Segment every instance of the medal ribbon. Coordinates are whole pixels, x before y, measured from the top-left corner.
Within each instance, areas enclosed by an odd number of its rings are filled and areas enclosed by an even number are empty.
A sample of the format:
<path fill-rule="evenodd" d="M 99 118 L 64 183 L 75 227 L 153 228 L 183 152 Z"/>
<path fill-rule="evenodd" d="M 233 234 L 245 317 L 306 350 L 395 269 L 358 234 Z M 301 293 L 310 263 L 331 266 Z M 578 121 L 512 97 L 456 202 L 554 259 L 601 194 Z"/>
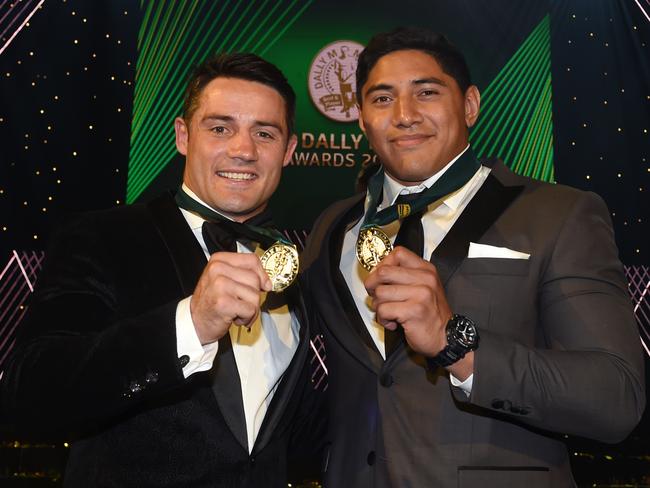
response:
<path fill-rule="evenodd" d="M 382 195 L 384 176 L 383 166 L 368 182 L 368 209 L 362 225 L 360 231 L 373 227 L 383 226 L 396 220 L 405 218 L 410 214 L 423 210 L 431 203 L 457 190 L 467 183 L 481 166 L 470 147 L 469 147 L 457 161 L 429 188 L 421 192 L 418 197 L 411 203 L 395 203 L 377 213 L 377 206 Z"/>
<path fill-rule="evenodd" d="M 192 212 L 196 213 L 208 221 L 218 222 L 227 228 L 236 236 L 243 236 L 254 242 L 258 242 L 261 246 L 265 250 L 277 242 L 290 246 L 295 247 L 293 243 L 277 230 L 269 228 L 265 228 L 243 223 L 235 222 L 228 219 L 206 206 L 197 201 L 185 192 L 181 186 L 175 196 L 175 200 L 179 207 Z"/>

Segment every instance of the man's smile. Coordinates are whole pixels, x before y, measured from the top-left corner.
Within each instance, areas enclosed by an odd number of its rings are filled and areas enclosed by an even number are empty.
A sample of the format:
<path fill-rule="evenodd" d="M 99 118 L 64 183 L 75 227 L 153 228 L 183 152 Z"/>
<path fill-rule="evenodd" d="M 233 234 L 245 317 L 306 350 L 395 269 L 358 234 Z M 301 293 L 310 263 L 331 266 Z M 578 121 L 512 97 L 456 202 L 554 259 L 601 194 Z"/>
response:
<path fill-rule="evenodd" d="M 406 148 L 416 146 L 421 144 L 429 140 L 432 136 L 428 134 L 412 134 L 408 135 L 404 135 L 393 138 L 389 141 L 394 145 L 401 148 Z"/>
<path fill-rule="evenodd" d="M 217 171 L 217 175 L 224 178 L 231 180 L 240 181 L 246 181 L 255 179 L 257 176 L 256 174 L 251 172 L 229 171 Z"/>

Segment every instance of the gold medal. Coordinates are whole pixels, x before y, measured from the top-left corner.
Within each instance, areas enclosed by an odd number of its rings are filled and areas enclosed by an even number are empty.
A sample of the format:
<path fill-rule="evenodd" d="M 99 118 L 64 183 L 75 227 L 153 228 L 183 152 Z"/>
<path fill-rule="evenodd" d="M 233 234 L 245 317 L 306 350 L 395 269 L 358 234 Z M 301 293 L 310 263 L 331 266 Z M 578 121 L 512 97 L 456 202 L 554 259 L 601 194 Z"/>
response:
<path fill-rule="evenodd" d="M 262 266 L 272 282 L 274 292 L 279 292 L 287 288 L 294 281 L 298 274 L 299 264 L 298 252 L 294 246 L 277 242 L 264 252 L 260 259 Z"/>
<path fill-rule="evenodd" d="M 359 262 L 366 270 L 370 271 L 379 264 L 379 262 L 394 249 L 387 235 L 379 227 L 371 227 L 362 230 L 359 234 L 356 244 L 356 255 Z"/>

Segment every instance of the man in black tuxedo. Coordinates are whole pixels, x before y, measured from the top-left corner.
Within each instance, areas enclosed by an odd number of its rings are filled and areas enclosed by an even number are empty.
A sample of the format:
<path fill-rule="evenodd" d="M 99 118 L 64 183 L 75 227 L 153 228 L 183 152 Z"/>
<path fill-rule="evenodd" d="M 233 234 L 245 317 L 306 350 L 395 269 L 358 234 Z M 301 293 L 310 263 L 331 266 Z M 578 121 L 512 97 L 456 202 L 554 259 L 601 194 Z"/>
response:
<path fill-rule="evenodd" d="M 325 477 L 329 487 L 573 487 L 568 454 L 559 434 L 572 434 L 610 442 L 621 441 L 637 423 L 645 406 L 643 361 L 635 321 L 606 206 L 596 195 L 515 175 L 497 160 L 479 163 L 468 144 L 468 132 L 479 116 L 480 96 L 461 53 L 442 36 L 414 27 L 375 36 L 358 58 L 357 91 L 361 125 L 383 168 L 368 180 L 368 191 L 332 205 L 314 226 L 303 261 L 317 320 L 323 325 L 328 353 L 331 444 Z"/>
<path fill-rule="evenodd" d="M 137 204 L 87 215 L 67 227 L 53 243 L 2 381 L 5 408 L 16 418 L 39 426 L 48 425 L 73 436 L 64 485 L 77 487 L 286 487 L 288 462 L 310 451 L 301 441 L 318 432 L 312 412 L 317 399 L 308 380 L 307 362 L 310 334 L 301 295 L 295 283 L 282 292 L 271 292 L 272 282 L 262 267 L 257 243 L 283 238 L 269 227 L 268 203 L 297 144 L 293 129 L 295 94 L 278 68 L 252 54 L 234 54 L 212 57 L 196 68 L 187 88 L 183 116 L 175 120 L 177 150 L 186 157 L 183 185 L 175 199 L 168 194 L 148 204 Z"/>

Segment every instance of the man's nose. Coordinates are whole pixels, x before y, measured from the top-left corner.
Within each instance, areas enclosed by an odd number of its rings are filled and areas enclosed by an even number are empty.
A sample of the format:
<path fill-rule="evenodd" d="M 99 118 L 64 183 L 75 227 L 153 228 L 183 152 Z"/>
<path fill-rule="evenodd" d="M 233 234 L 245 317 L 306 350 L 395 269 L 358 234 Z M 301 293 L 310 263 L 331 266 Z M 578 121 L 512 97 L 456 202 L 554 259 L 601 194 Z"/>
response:
<path fill-rule="evenodd" d="M 240 159 L 244 161 L 255 161 L 257 158 L 257 148 L 254 140 L 251 134 L 245 131 L 240 131 L 230 139 L 228 147 L 228 156 L 234 159 Z"/>
<path fill-rule="evenodd" d="M 418 109 L 417 102 L 410 97 L 398 97 L 394 106 L 394 123 L 398 126 L 409 127 L 421 121 L 421 115 Z"/>

